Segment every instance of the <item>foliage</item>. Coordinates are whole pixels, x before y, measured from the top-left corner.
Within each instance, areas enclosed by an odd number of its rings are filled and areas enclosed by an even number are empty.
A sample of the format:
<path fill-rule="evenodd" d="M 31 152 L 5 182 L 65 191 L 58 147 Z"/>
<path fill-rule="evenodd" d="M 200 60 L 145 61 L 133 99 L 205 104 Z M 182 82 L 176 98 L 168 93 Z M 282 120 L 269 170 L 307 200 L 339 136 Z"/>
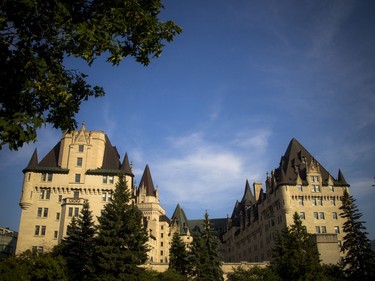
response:
<path fill-rule="evenodd" d="M 326 264 L 322 264 L 321 267 L 322 267 L 323 275 L 326 276 L 327 280 L 332 281 L 340 281 L 345 280 L 345 278 L 341 265 Z"/>
<path fill-rule="evenodd" d="M 0 146 L 8 144 L 10 149 L 17 149 L 25 143 L 36 140 L 36 129 L 47 123 L 63 130 L 73 130 L 78 126 L 75 117 L 81 103 L 91 97 L 99 97 L 104 95 L 104 89 L 98 86 L 92 86 L 86 82 L 87 75 L 76 70 L 67 69 L 63 60 L 70 56 L 84 60 L 90 66 L 96 58 L 104 54 L 108 55 L 107 62 L 118 65 L 124 57 L 131 56 L 144 65 L 148 65 L 151 59 L 160 56 L 165 42 L 171 42 L 174 36 L 181 32 L 181 28 L 169 20 L 164 22 L 159 19 L 159 13 L 164 8 L 160 0 L 97 0 L 89 1 L 71 0 L 67 1 L 57 0 L 22 0 L 18 1 L 3 0 L 0 4 Z"/>
<path fill-rule="evenodd" d="M 92 280 L 93 269 L 92 262 L 94 250 L 94 236 L 96 232 L 91 211 L 87 200 L 83 203 L 83 207 L 78 218 L 73 217 L 71 222 L 68 226 L 68 236 L 62 240 L 60 245 L 56 247 L 55 252 L 64 257 L 67 263 L 69 274 L 69 278 L 72 280 Z"/>
<path fill-rule="evenodd" d="M 218 247 L 218 243 L 217 239 L 213 234 L 210 222 L 208 218 L 208 214 L 206 211 L 203 228 L 203 233 L 195 232 L 193 236 L 193 241 L 191 247 L 191 255 L 190 259 L 191 265 L 191 275 L 193 278 L 193 280 L 202 281 L 217 281 L 223 280 L 223 272 L 221 268 L 221 261 L 219 252 Z"/>
<path fill-rule="evenodd" d="M 256 266 L 247 270 L 240 266 L 241 267 L 234 268 L 234 270 L 232 273 L 228 273 L 227 278 L 228 281 L 253 281 L 257 280 L 262 281 L 262 280 L 267 281 L 278 281 L 282 280 L 268 267 L 263 267 L 263 268 Z"/>
<path fill-rule="evenodd" d="M 173 270 L 168 270 L 163 272 L 159 272 L 151 270 L 144 270 L 139 276 L 138 280 L 141 281 L 187 281 L 187 280 L 186 276 L 184 276 Z"/>
<path fill-rule="evenodd" d="M 0 263 L 0 272 L 1 280 L 6 281 L 21 280 L 19 281 L 33 280 L 48 280 L 52 281 L 57 280 L 68 280 L 66 272 L 66 265 L 64 259 L 61 257 L 54 257 L 49 253 L 41 253 L 34 251 L 27 250 L 19 256 L 12 257 L 1 262 Z"/>
<path fill-rule="evenodd" d="M 342 199 L 342 205 L 340 208 L 343 212 L 339 215 L 346 220 L 343 225 L 343 230 L 345 234 L 343 241 L 342 251 L 344 251 L 346 255 L 342 260 L 345 274 L 349 280 L 375 280 L 375 254 L 371 248 L 371 241 L 367 238 L 367 234 L 364 222 L 359 219 L 363 216 L 359 211 L 355 203 L 355 199 L 345 190 Z"/>
<path fill-rule="evenodd" d="M 181 274 L 181 275 L 185 275 L 188 273 L 189 267 L 188 258 L 188 254 L 185 243 L 181 240 L 180 235 L 177 231 L 173 235 L 171 246 L 169 252 L 169 269 L 171 269 Z"/>
<path fill-rule="evenodd" d="M 144 263 L 147 259 L 147 250 L 146 243 L 148 239 L 146 231 L 142 223 L 142 214 L 136 206 L 130 201 L 130 194 L 123 175 L 120 175 L 116 187 L 112 201 L 105 205 L 101 215 L 98 219 L 99 223 L 98 228 L 98 234 L 96 239 L 95 266 L 97 270 L 96 273 L 98 280 L 136 280 L 143 270 L 136 266 Z"/>
<path fill-rule="evenodd" d="M 281 233 L 277 233 L 276 238 L 275 245 L 273 249 L 273 259 L 271 263 L 271 269 L 284 280 L 302 280 L 306 281 L 311 280 L 324 280 L 324 277 L 322 273 L 319 258 L 319 254 L 315 244 L 311 238 L 311 234 L 308 234 L 298 214 L 296 212 L 293 216 L 294 224 L 282 230 Z"/>

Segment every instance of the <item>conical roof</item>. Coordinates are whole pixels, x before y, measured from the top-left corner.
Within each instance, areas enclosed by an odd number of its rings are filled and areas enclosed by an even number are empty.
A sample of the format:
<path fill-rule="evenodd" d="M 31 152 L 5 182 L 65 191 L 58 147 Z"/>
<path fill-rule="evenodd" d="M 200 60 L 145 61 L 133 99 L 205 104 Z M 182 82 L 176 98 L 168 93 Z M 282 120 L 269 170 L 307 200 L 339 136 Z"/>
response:
<path fill-rule="evenodd" d="M 37 149 L 35 147 L 35 149 L 29 162 L 27 166 L 23 171 L 23 173 L 34 170 L 37 167 L 38 163 Z"/>
<path fill-rule="evenodd" d="M 134 176 L 132 172 L 131 166 L 130 166 L 128 158 L 128 154 L 126 153 L 124 157 L 123 161 L 121 165 L 121 168 L 120 168 L 123 173 L 127 175 Z"/>
<path fill-rule="evenodd" d="M 184 211 L 180 206 L 181 205 L 177 204 L 176 208 L 172 216 L 172 223 L 177 224 L 178 227 L 181 235 L 185 235 L 188 234 L 187 231 L 189 228 L 188 221 L 186 215 Z"/>
<path fill-rule="evenodd" d="M 248 181 L 249 180 L 246 180 L 245 189 L 243 197 L 241 201 L 244 205 L 248 206 L 255 203 L 255 198 L 251 191 L 250 185 Z"/>
<path fill-rule="evenodd" d="M 146 164 L 146 166 L 140 182 L 139 184 L 138 193 L 139 194 L 140 189 L 143 185 L 146 189 L 146 196 L 156 196 L 156 190 L 155 190 L 153 182 L 148 164 Z"/>

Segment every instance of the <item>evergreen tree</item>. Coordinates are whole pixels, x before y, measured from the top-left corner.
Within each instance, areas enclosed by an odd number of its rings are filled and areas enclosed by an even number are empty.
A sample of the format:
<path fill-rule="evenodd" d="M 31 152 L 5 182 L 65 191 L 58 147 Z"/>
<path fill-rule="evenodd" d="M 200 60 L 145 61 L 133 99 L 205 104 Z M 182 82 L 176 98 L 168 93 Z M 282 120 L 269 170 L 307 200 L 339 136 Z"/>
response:
<path fill-rule="evenodd" d="M 136 266 L 144 263 L 147 259 L 147 248 L 146 243 L 148 239 L 146 231 L 142 223 L 143 216 L 141 212 L 130 200 L 130 194 L 127 188 L 124 176 L 120 175 L 116 187 L 112 201 L 105 205 L 101 215 L 98 219 L 99 223 L 98 230 L 98 235 L 96 239 L 96 248 L 95 261 L 97 280 L 138 280 L 141 269 Z"/>
<path fill-rule="evenodd" d="M 221 268 L 221 263 L 220 256 L 218 248 L 218 243 L 217 239 L 213 234 L 211 224 L 208 218 L 208 214 L 206 211 L 203 227 L 203 233 L 195 232 L 193 238 L 191 249 L 191 263 L 192 269 L 191 273 L 193 280 L 200 281 L 223 281 L 223 272 Z"/>
<path fill-rule="evenodd" d="M 339 215 L 346 220 L 343 226 L 343 230 L 345 234 L 343 244 L 342 251 L 344 251 L 346 255 L 342 260 L 345 274 L 349 280 L 375 280 L 375 255 L 371 248 L 371 242 L 367 237 L 366 229 L 363 221 L 359 221 L 362 216 L 355 204 L 355 200 L 345 189 L 342 199 L 342 205 L 340 208 L 343 212 Z"/>
<path fill-rule="evenodd" d="M 263 281 L 261 280 L 268 281 L 279 281 L 283 280 L 281 279 L 268 267 L 261 268 L 261 267 L 256 266 L 251 268 L 247 270 L 240 266 L 241 267 L 234 268 L 234 272 L 228 273 L 227 278 L 228 281 Z"/>
<path fill-rule="evenodd" d="M 174 270 L 182 275 L 186 275 L 188 272 L 189 266 L 188 261 L 187 259 L 188 255 L 185 243 L 181 240 L 180 235 L 177 231 L 173 234 L 172 243 L 169 252 L 169 269 Z"/>
<path fill-rule="evenodd" d="M 96 232 L 91 211 L 87 200 L 83 203 L 83 207 L 78 218 L 73 217 L 71 222 L 68 227 L 67 233 L 68 233 L 67 237 L 62 240 L 60 245 L 54 251 L 63 256 L 66 260 L 69 272 L 69 276 L 71 280 L 91 280 L 93 271 L 92 262 L 94 247 L 94 236 Z"/>
<path fill-rule="evenodd" d="M 302 280 L 306 281 L 311 280 L 324 280 L 319 259 L 319 253 L 315 244 L 311 238 L 311 234 L 307 233 L 298 214 L 296 212 L 293 217 L 294 221 L 294 224 L 282 230 L 281 233 L 277 233 L 275 244 L 273 251 L 273 260 L 271 263 L 271 269 L 284 280 Z"/>

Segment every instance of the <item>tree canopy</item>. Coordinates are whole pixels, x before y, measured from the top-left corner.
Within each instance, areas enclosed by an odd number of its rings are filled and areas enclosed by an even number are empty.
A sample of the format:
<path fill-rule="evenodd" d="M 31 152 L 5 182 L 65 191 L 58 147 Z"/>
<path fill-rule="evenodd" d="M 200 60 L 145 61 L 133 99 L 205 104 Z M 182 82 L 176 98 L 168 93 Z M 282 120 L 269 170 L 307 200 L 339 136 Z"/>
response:
<path fill-rule="evenodd" d="M 98 219 L 99 223 L 98 228 L 98 233 L 95 242 L 96 249 L 95 250 L 94 262 L 96 270 L 95 274 L 98 280 L 137 280 L 141 270 L 138 265 L 143 264 L 147 259 L 147 253 L 148 249 L 146 245 L 148 238 L 147 233 L 143 225 L 143 216 L 140 210 L 131 202 L 130 193 L 128 189 L 123 175 L 120 175 L 112 201 L 105 205 L 101 215 Z"/>
<path fill-rule="evenodd" d="M 339 215 L 346 220 L 343 225 L 343 230 L 345 234 L 343 241 L 342 251 L 345 251 L 345 256 L 342 260 L 345 274 L 349 280 L 375 280 L 375 254 L 371 248 L 371 242 L 367 237 L 367 233 L 363 221 L 360 220 L 362 216 L 355 203 L 355 199 L 345 190 L 342 199 L 342 205 L 340 208 L 343 212 Z"/>
<path fill-rule="evenodd" d="M 70 280 L 92 280 L 92 275 L 94 271 L 92 263 L 95 242 L 94 237 L 96 230 L 93 220 L 88 201 L 86 200 L 83 205 L 83 207 L 78 218 L 73 217 L 71 222 L 68 226 L 68 234 L 54 250 L 55 253 L 64 257 L 66 261 Z"/>
<path fill-rule="evenodd" d="M 186 275 L 188 273 L 189 267 L 188 258 L 188 254 L 185 243 L 181 240 L 180 235 L 177 231 L 173 235 L 171 246 L 169 252 L 169 269 L 174 270 L 182 275 Z"/>
<path fill-rule="evenodd" d="M 42 1 L 26 0 L 15 1 L 3 0 L 0 5 L 0 148 L 7 143 L 10 149 L 17 149 L 25 143 L 37 140 L 36 130 L 47 123 L 63 130 L 73 130 L 78 126 L 74 115 L 79 111 L 80 103 L 91 97 L 99 97 L 104 95 L 104 89 L 96 85 L 92 86 L 86 81 L 87 75 L 77 70 L 67 69 L 64 65 L 64 59 L 69 56 L 82 59 L 91 65 L 95 59 L 104 53 L 108 55 L 107 62 L 118 65 L 124 57 L 132 56 L 142 65 L 148 65 L 152 59 L 160 56 L 165 42 L 171 42 L 175 36 L 181 32 L 181 28 L 172 21 L 168 20 L 164 22 L 159 19 L 159 12 L 164 8 L 160 0 L 94 0 L 90 1 L 76 0 L 46 0 Z"/>
<path fill-rule="evenodd" d="M 273 271 L 284 280 L 306 280 L 304 281 L 313 280 L 324 280 L 321 270 L 319 255 L 316 245 L 311 238 L 311 234 L 307 233 L 306 229 L 303 225 L 298 213 L 293 214 L 294 223 L 289 227 L 287 227 L 280 232 L 282 233 L 277 233 L 276 238 L 275 245 L 273 249 L 273 259 L 270 266 Z"/>

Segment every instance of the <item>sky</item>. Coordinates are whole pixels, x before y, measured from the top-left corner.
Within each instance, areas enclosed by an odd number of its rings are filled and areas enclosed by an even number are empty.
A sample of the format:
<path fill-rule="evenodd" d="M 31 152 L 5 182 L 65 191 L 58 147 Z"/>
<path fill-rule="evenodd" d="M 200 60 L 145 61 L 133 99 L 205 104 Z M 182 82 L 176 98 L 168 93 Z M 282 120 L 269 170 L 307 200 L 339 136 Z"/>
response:
<path fill-rule="evenodd" d="M 363 217 L 370 239 L 375 239 L 375 180 L 375 1 L 336 1 L 296 1 L 202 0 L 176 1 L 163 1 L 165 6 L 160 19 L 171 19 L 183 28 L 183 32 L 164 48 L 163 55 L 146 67 L 127 57 L 117 68 L 105 62 L 105 57 L 96 60 L 90 68 L 81 61 L 70 59 L 66 61 L 67 68 L 78 69 L 89 75 L 88 81 L 94 85 L 104 86 L 106 96 L 84 102 L 76 117 L 79 124 L 85 121 L 87 130 L 102 130 L 107 134 L 112 144 L 116 146 L 122 159 L 126 151 L 134 166 L 135 180 L 139 182 L 146 164 L 149 165 L 154 184 L 158 186 L 161 203 L 170 218 L 178 202 L 190 219 L 201 219 L 207 209 L 211 218 L 223 218 L 232 212 L 235 202 L 242 198 L 246 180 L 265 182 L 266 174 L 276 168 L 291 139 L 296 138 L 335 178 L 340 168 L 350 186 L 350 190 Z M 18 230 L 21 209 L 18 205 L 23 181 L 22 169 L 26 167 L 36 147 L 40 161 L 61 138 L 61 131 L 46 126 L 38 131 L 38 141 L 25 146 L 17 152 L 3 148 L 0 152 L 0 226 Z"/>

